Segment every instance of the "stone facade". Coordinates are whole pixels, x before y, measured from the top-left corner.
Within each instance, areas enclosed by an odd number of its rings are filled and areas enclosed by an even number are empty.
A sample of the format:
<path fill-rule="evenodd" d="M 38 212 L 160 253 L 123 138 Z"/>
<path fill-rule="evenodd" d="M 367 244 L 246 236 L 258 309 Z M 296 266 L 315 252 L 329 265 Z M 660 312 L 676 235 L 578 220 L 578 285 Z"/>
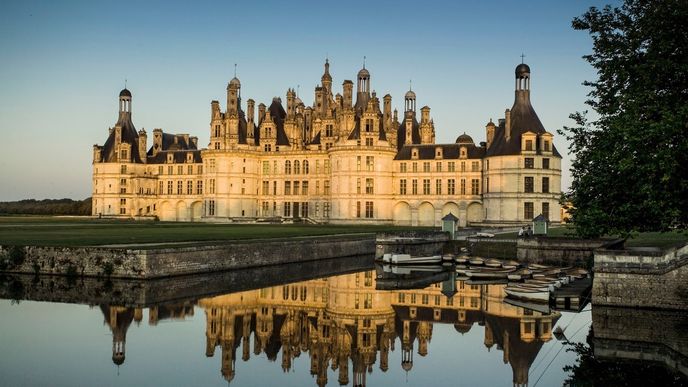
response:
<path fill-rule="evenodd" d="M 207 149 L 198 149 L 198 138 L 183 134 L 168 134 L 159 129 L 153 130 L 153 144 L 148 148 L 146 130 L 136 131 L 131 119 L 132 92 L 124 88 L 119 96 L 119 118 L 104 145 L 93 147 L 93 216 L 136 218 L 156 217 L 165 221 L 247 222 L 291 220 L 301 218 L 320 223 L 361 223 L 438 226 L 442 217 L 450 212 L 457 216 L 462 227 L 470 223 L 523 224 L 542 212 L 553 221 L 560 221 L 558 201 L 561 190 L 561 157 L 530 103 L 530 69 L 521 63 L 516 71 L 516 98 L 513 106 L 496 125 L 491 120 L 486 127 L 487 141 L 476 144 L 470 136 L 463 134 L 452 144 L 436 144 L 434 122 L 426 105 L 417 115 L 415 91 L 409 90 L 404 97 L 404 112 L 392 111 L 392 98 L 388 93 L 381 100 L 371 88 L 371 74 L 365 67 L 358 72 L 355 97 L 352 80 L 344 80 L 341 94 L 335 94 L 327 61 L 312 105 L 306 106 L 293 89 L 286 92 L 286 110 L 280 97 L 275 97 L 269 106 L 259 103 L 256 117 L 255 101 L 248 99 L 245 112 L 242 107 L 241 83 L 235 76 L 227 86 L 226 110 L 222 111 L 219 101 L 212 101 L 210 112 L 210 141 Z"/>

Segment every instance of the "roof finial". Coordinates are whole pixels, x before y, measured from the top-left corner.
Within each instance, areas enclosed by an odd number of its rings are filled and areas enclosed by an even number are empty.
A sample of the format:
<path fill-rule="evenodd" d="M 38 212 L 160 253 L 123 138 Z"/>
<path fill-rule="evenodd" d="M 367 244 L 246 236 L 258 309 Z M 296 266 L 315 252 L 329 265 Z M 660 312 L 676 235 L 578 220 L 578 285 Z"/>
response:
<path fill-rule="evenodd" d="M 412 81 L 410 78 L 409 83 L 409 91 L 413 90 L 412 89 Z"/>
<path fill-rule="evenodd" d="M 326 64 L 330 63 L 329 62 L 329 53 L 326 52 Z"/>
<path fill-rule="evenodd" d="M 363 69 L 365 69 L 366 57 L 365 55 L 363 58 Z"/>
<path fill-rule="evenodd" d="M 237 64 L 236 62 L 234 65 L 234 76 L 236 79 Z"/>
<path fill-rule="evenodd" d="M 300 87 L 301 86 L 297 84 L 297 89 L 296 96 L 298 97 Z"/>
<path fill-rule="evenodd" d="M 127 79 L 125 76 L 125 87 L 124 87 L 126 90 L 127 86 Z"/>
<path fill-rule="evenodd" d="M 524 53 L 521 54 L 522 64 L 524 63 L 524 57 L 525 57 Z"/>

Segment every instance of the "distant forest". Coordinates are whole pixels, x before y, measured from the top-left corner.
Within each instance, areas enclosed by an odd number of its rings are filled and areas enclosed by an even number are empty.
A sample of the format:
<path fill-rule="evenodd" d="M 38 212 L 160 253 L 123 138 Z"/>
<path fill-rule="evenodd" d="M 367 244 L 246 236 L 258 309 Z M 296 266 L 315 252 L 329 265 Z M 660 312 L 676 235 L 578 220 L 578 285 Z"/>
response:
<path fill-rule="evenodd" d="M 91 215 L 91 206 L 92 200 L 89 198 L 81 200 L 66 199 L 46 199 L 40 200 L 30 199 L 8 202 L 0 202 L 0 214 L 8 215 L 11 214 L 36 215 Z"/>

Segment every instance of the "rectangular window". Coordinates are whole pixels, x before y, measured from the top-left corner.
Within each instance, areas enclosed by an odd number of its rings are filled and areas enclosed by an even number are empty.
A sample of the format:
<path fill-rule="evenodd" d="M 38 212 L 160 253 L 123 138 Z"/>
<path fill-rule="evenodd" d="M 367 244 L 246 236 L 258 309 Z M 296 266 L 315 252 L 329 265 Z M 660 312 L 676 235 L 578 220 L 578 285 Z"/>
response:
<path fill-rule="evenodd" d="M 210 179 L 209 182 L 209 194 L 214 194 L 215 192 L 215 179 Z"/>
<path fill-rule="evenodd" d="M 193 175 L 193 165 L 188 165 L 187 170 L 187 174 L 191 175 L 192 173 Z"/>
<path fill-rule="evenodd" d="M 401 179 L 400 182 L 400 195 L 406 195 L 407 191 L 407 183 L 406 179 Z"/>
<path fill-rule="evenodd" d="M 465 195 L 466 193 L 466 181 L 465 179 L 461 179 L 460 186 L 460 193 L 461 195 Z"/>
<path fill-rule="evenodd" d="M 415 179 L 413 179 L 412 182 L 412 195 L 417 195 L 418 193 L 418 181 Z"/>
<path fill-rule="evenodd" d="M 302 184 L 302 195 L 308 195 L 308 188 L 309 190 L 308 184 L 309 186 L 308 181 L 303 181 Z"/>
<path fill-rule="evenodd" d="M 329 180 L 325 180 L 324 183 L 324 193 L 325 195 L 329 195 L 330 193 L 330 182 Z"/>
<path fill-rule="evenodd" d="M 542 161 L 542 168 L 545 169 L 549 169 L 550 167 L 550 159 L 548 158 L 543 158 Z"/>
<path fill-rule="evenodd" d="M 284 184 L 284 195 L 291 195 L 291 182 L 289 181 L 285 181 Z"/>
<path fill-rule="evenodd" d="M 450 195 L 455 195 L 455 179 L 448 179 L 447 188 L 447 194 Z"/>
<path fill-rule="evenodd" d="M 183 166 L 181 165 L 179 165 L 177 169 L 177 174 L 182 175 L 183 173 Z"/>
<path fill-rule="evenodd" d="M 465 172 L 466 170 L 466 162 L 462 161 L 461 164 L 461 172 Z"/>
<path fill-rule="evenodd" d="M 315 163 L 315 173 L 318 174 L 320 173 L 320 160 L 316 160 Z"/>
<path fill-rule="evenodd" d="M 163 173 L 163 166 L 158 166 L 158 175 L 162 175 Z"/>
<path fill-rule="evenodd" d="M 374 171 L 374 156 L 366 156 L 366 170 L 369 171 Z"/>
<path fill-rule="evenodd" d="M 423 179 L 423 194 L 425 195 L 429 195 L 430 193 L 430 179 Z"/>
<path fill-rule="evenodd" d="M 430 172 L 430 162 L 424 162 L 423 165 L 423 172 Z"/>
<path fill-rule="evenodd" d="M 475 161 L 473 161 L 471 165 L 472 171 L 475 172 L 479 171 L 479 162 Z"/>
<path fill-rule="evenodd" d="M 442 172 L 442 162 L 436 162 L 436 171 L 438 172 Z"/>
<path fill-rule="evenodd" d="M 368 218 L 373 218 L 374 216 L 373 211 L 374 213 L 374 205 L 372 201 L 367 201 L 366 204 L 366 213 L 365 217 Z"/>
<path fill-rule="evenodd" d="M 489 177 L 487 177 L 485 181 L 484 190 L 485 193 L 489 193 Z"/>
<path fill-rule="evenodd" d="M 534 178 L 532 177 L 525 177 L 524 180 L 524 192 L 527 193 L 533 193 L 534 191 Z"/>
<path fill-rule="evenodd" d="M 202 180 L 198 180 L 196 186 L 197 194 L 203 194 L 203 182 Z"/>
<path fill-rule="evenodd" d="M 412 165 L 412 172 L 418 172 L 418 167 L 416 162 L 413 162 Z"/>
<path fill-rule="evenodd" d="M 542 192 L 544 193 L 548 193 L 550 192 L 549 187 L 549 177 L 542 177 Z"/>
<path fill-rule="evenodd" d="M 533 149 L 533 141 L 531 140 L 526 140 L 525 143 L 525 150 L 528 151 L 532 151 Z"/>
<path fill-rule="evenodd" d="M 273 196 L 277 195 L 277 181 L 273 181 L 273 186 L 272 184 L 273 190 L 272 194 Z"/>
<path fill-rule="evenodd" d="M 329 202 L 325 202 L 324 204 L 323 202 L 323 217 L 328 218 L 330 214 L 330 204 Z"/>
<path fill-rule="evenodd" d="M 198 165 L 197 170 L 197 174 L 202 174 L 203 172 L 203 167 L 202 165 Z"/>
<path fill-rule="evenodd" d="M 262 195 L 269 195 L 269 181 L 263 181 L 262 184 Z"/>
<path fill-rule="evenodd" d="M 528 157 L 524 159 L 524 167 L 527 169 L 533 169 L 534 167 L 534 159 Z"/>
<path fill-rule="evenodd" d="M 361 156 L 357 156 L 357 160 L 356 171 L 361 171 Z"/>
<path fill-rule="evenodd" d="M 213 200 L 209 200 L 208 203 L 208 215 L 212 215 L 211 216 L 215 215 L 215 201 Z"/>
<path fill-rule="evenodd" d="M 448 162 L 448 171 L 451 172 L 455 172 L 455 162 Z"/>
<path fill-rule="evenodd" d="M 318 180 L 316 180 L 315 193 L 316 195 L 320 195 L 320 181 Z"/>
<path fill-rule="evenodd" d="M 480 194 L 479 183 L 479 179 L 472 179 L 471 182 L 471 191 L 472 195 L 476 195 Z"/>
<path fill-rule="evenodd" d="M 289 202 L 285 202 L 283 211 L 284 217 L 290 217 L 291 215 L 291 203 Z"/>
<path fill-rule="evenodd" d="M 436 179 L 435 182 L 435 194 L 437 195 L 441 195 L 442 193 L 442 180 L 440 179 Z"/>
<path fill-rule="evenodd" d="M 361 180 L 362 179 L 358 178 L 356 180 L 356 192 L 357 194 L 361 194 Z"/>
<path fill-rule="evenodd" d="M 170 195 L 173 193 L 173 183 L 172 181 L 168 181 L 167 184 L 167 194 Z"/>
<path fill-rule="evenodd" d="M 192 193 L 193 195 L 193 181 L 189 180 L 188 182 L 187 180 L 187 194 L 191 195 Z"/>
<path fill-rule="evenodd" d="M 159 181 L 158 190 L 158 194 L 163 194 L 163 181 Z"/>
<path fill-rule="evenodd" d="M 366 178 L 366 194 L 374 194 L 374 179 L 370 178 Z"/>
<path fill-rule="evenodd" d="M 270 165 L 269 161 L 263 161 L 262 164 L 263 170 L 263 174 L 269 174 L 270 172 Z"/>
<path fill-rule="evenodd" d="M 543 202 L 542 205 L 542 214 L 545 218 L 549 219 L 549 211 L 550 205 L 549 207 L 549 202 Z"/>
<path fill-rule="evenodd" d="M 167 173 L 168 175 L 172 175 L 173 173 L 173 166 L 168 166 L 168 170 Z"/>
<path fill-rule="evenodd" d="M 374 142 L 373 138 L 368 137 L 368 138 L 365 139 L 366 145 L 366 146 L 371 147 L 372 147 Z"/>
<path fill-rule="evenodd" d="M 355 216 L 358 218 L 362 217 L 361 216 L 361 202 L 359 201 L 357 202 L 356 203 L 356 211 Z"/>
<path fill-rule="evenodd" d="M 407 164 L 405 162 L 401 162 L 403 163 L 400 163 L 400 172 L 402 173 L 406 173 L 407 171 Z"/>
<path fill-rule="evenodd" d="M 550 142 L 546 140 L 544 140 L 543 145 L 544 150 L 545 152 L 549 152 L 550 150 Z"/>
<path fill-rule="evenodd" d="M 329 174 L 331 169 L 330 166 L 330 161 L 328 160 L 324 160 L 324 172 L 327 174 Z"/>
<path fill-rule="evenodd" d="M 295 195 L 299 195 L 300 183 L 299 181 L 294 181 L 293 184 L 293 194 Z"/>
<path fill-rule="evenodd" d="M 121 165 L 120 169 L 120 173 L 122 174 L 126 174 L 127 172 L 127 166 L 125 165 Z"/>
<path fill-rule="evenodd" d="M 524 205 L 524 219 L 527 220 L 532 220 L 534 217 L 534 207 L 533 202 L 525 202 Z"/>
<path fill-rule="evenodd" d="M 183 193 L 183 182 L 181 181 L 177 181 L 177 194 L 180 195 Z"/>

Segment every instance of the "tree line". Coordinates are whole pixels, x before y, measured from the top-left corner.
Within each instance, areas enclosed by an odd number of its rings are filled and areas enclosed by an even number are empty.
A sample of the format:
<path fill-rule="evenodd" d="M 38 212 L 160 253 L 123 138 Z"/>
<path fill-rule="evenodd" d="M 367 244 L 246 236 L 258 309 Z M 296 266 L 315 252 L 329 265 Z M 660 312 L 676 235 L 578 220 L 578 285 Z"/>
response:
<path fill-rule="evenodd" d="M 91 215 L 92 200 L 90 197 L 83 200 L 61 199 L 45 199 L 41 200 L 31 199 L 27 199 L 16 201 L 0 202 L 0 214 L 39 215 Z"/>

